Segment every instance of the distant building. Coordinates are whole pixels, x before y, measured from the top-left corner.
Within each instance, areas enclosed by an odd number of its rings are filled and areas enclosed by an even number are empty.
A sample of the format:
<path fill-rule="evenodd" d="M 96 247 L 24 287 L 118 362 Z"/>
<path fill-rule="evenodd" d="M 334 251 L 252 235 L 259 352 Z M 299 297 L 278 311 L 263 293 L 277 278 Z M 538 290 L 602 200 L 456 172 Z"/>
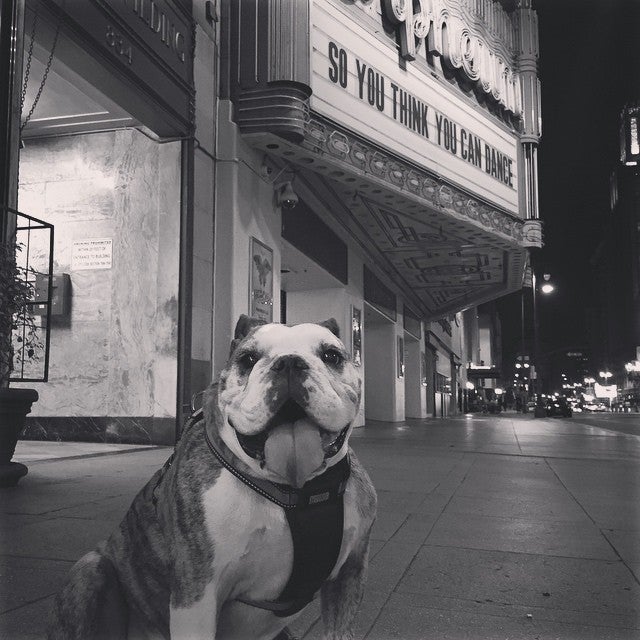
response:
<path fill-rule="evenodd" d="M 467 389 L 466 397 L 468 410 L 477 410 L 479 403 L 490 401 L 497 401 L 496 390 L 501 394 L 504 388 L 503 379 L 502 336 L 501 320 L 497 310 L 495 301 L 465 311 L 463 315 L 464 323 L 464 344 L 466 348 L 463 354 L 467 362 Z"/>
<path fill-rule="evenodd" d="M 585 377 L 591 377 L 590 359 L 588 349 L 584 346 L 578 345 L 555 351 L 548 355 L 548 362 L 547 366 L 549 375 L 547 387 L 549 391 L 567 392 L 569 390 L 583 386 Z"/>
<path fill-rule="evenodd" d="M 606 222 L 602 239 L 593 256 L 595 304 L 589 316 L 589 340 L 593 353 L 595 371 L 607 369 L 614 374 L 611 381 L 622 387 L 630 386 L 625 366 L 637 360 L 640 344 L 640 103 L 626 104 L 621 113 L 620 122 L 620 156 L 611 177 L 611 214 Z"/>

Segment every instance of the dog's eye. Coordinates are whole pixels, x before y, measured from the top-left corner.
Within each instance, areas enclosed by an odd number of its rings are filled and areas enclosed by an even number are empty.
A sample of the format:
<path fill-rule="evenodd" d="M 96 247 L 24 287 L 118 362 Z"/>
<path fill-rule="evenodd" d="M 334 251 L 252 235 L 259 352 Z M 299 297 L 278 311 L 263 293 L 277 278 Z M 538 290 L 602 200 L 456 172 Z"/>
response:
<path fill-rule="evenodd" d="M 335 366 L 340 364 L 343 360 L 342 354 L 338 351 L 334 349 L 327 349 L 323 352 L 321 357 L 324 363 Z"/>
<path fill-rule="evenodd" d="M 259 354 L 255 352 L 248 352 L 239 357 L 239 363 L 248 369 L 253 368 L 260 358 Z"/>

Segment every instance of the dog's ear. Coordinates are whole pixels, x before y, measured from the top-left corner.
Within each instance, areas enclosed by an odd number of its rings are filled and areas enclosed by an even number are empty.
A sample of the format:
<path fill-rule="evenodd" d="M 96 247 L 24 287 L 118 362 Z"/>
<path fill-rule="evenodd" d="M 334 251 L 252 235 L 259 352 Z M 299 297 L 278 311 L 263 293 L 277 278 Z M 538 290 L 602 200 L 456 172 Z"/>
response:
<path fill-rule="evenodd" d="M 237 322 L 234 333 L 234 339 L 239 340 L 244 339 L 254 327 L 266 324 L 263 320 L 242 314 Z"/>
<path fill-rule="evenodd" d="M 340 330 L 337 321 L 332 317 L 328 319 L 317 324 L 326 328 L 333 333 L 336 337 L 340 338 Z"/>
<path fill-rule="evenodd" d="M 230 352 L 230 356 L 234 352 L 237 346 L 251 331 L 254 327 L 266 324 L 263 320 L 242 314 L 237 322 L 234 333 L 234 338 L 231 343 Z"/>

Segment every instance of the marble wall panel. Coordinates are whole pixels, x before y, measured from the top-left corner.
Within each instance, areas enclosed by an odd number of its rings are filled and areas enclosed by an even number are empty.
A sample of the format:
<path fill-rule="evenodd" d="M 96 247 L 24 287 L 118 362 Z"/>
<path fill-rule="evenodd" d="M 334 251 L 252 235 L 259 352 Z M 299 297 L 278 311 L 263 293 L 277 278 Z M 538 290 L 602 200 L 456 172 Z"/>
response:
<path fill-rule="evenodd" d="M 29 384 L 37 389 L 40 397 L 37 403 L 33 405 L 32 414 L 37 415 L 66 415 L 71 416 L 94 415 L 106 415 L 106 400 L 108 393 L 109 347 L 106 335 L 108 322 L 74 322 L 73 329 L 54 327 L 51 343 L 49 381 L 45 384 Z"/>
<path fill-rule="evenodd" d="M 34 405 L 33 416 L 108 416 L 165 417 L 175 415 L 177 368 L 177 338 L 180 207 L 180 143 L 159 145 L 135 130 L 31 141 L 21 154 L 20 204 L 39 209 L 29 212 L 55 225 L 54 271 L 71 275 L 72 300 L 70 317 L 54 319 L 51 336 L 50 382 L 43 384 L 28 383 L 40 392 L 40 400 Z M 113 239 L 112 269 L 74 270 L 71 259 L 74 240 L 107 236 Z"/>
<path fill-rule="evenodd" d="M 111 132 L 55 138 L 33 139 L 27 141 L 20 154 L 20 184 L 22 189 L 25 185 L 44 181 L 54 183 L 77 180 L 105 179 L 113 160 L 116 135 Z"/>
<path fill-rule="evenodd" d="M 119 136 L 114 170 L 116 177 L 114 220 L 114 235 L 118 238 L 113 248 L 113 271 L 111 303 L 115 320 L 110 327 L 110 339 L 112 350 L 109 397 L 109 410 L 112 415 L 151 415 L 153 408 L 153 361 L 155 353 L 156 276 L 158 265 L 158 203 L 157 199 L 158 163 L 156 145 L 144 136 Z"/>
<path fill-rule="evenodd" d="M 27 417 L 26 427 L 21 435 L 21 439 L 28 440 L 43 440 L 64 441 L 72 440 L 88 442 L 121 442 L 137 444 L 171 444 L 175 442 L 175 426 L 173 418 L 141 417 Z"/>
<path fill-rule="evenodd" d="M 179 243 L 175 240 L 180 237 L 180 207 L 181 146 L 179 142 L 162 145 L 159 150 L 158 219 L 159 223 L 158 236 L 159 253 L 157 273 L 156 328 L 156 357 L 153 364 L 154 382 L 154 416 L 174 416 L 176 411 L 177 366 L 176 355 L 178 348 L 178 316 L 179 262 L 180 258 Z"/>
<path fill-rule="evenodd" d="M 46 186 L 45 201 L 46 205 L 45 216 L 55 224 L 55 220 L 63 220 L 69 222 L 88 220 L 108 219 L 112 217 L 114 208 L 113 195 L 113 180 L 108 176 L 103 179 L 87 179 L 67 180 L 54 183 L 48 182 Z"/>
<path fill-rule="evenodd" d="M 37 218 L 41 218 L 45 210 L 45 183 L 41 181 L 24 184 L 21 184 L 20 190 L 19 205 L 20 211 L 26 214 Z"/>
<path fill-rule="evenodd" d="M 179 286 L 178 276 L 179 272 L 179 243 L 175 240 L 180 237 L 180 210 L 181 206 L 180 195 L 180 143 L 163 144 L 159 149 L 158 212 L 158 252 L 157 285 L 157 332 L 158 347 L 163 354 L 177 351 L 177 328 L 178 312 L 177 293 Z"/>

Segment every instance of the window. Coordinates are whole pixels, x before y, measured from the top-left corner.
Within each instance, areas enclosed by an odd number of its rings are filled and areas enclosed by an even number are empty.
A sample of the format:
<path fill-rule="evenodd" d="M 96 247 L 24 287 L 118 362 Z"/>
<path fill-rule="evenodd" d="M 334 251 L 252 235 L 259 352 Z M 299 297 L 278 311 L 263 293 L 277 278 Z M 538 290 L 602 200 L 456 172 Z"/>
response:
<path fill-rule="evenodd" d="M 451 378 L 445 376 L 439 373 L 436 373 L 436 379 L 435 381 L 436 387 L 435 391 L 441 393 L 451 393 Z"/>
<path fill-rule="evenodd" d="M 630 118 L 630 155 L 636 155 L 640 154 L 640 145 L 638 135 L 638 116 L 634 116 Z"/>

